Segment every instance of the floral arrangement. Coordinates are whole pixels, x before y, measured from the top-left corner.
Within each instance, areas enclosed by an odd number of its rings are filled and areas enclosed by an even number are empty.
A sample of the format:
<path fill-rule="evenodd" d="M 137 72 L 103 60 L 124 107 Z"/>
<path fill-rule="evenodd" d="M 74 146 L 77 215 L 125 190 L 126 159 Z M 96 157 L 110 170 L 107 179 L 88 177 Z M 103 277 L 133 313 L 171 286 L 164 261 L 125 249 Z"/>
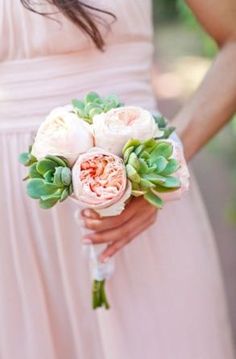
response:
<path fill-rule="evenodd" d="M 178 198 L 188 189 L 189 181 L 189 173 L 184 157 L 181 142 L 175 139 L 174 128 L 168 126 L 167 121 L 161 116 L 156 116 L 141 107 L 123 105 L 116 96 L 108 96 L 103 98 L 94 92 L 90 92 L 81 100 L 73 100 L 71 106 L 60 107 L 53 110 L 39 128 L 33 144 L 29 147 L 29 151 L 21 154 L 19 159 L 22 164 L 28 167 L 27 182 L 27 194 L 32 198 L 38 200 L 41 208 L 48 209 L 70 198 L 74 200 L 81 207 L 87 207 L 93 209 L 101 216 L 114 216 L 119 214 L 124 210 L 126 203 L 133 197 L 142 196 L 155 207 L 162 208 L 166 200 Z M 109 308 L 105 290 L 105 280 L 110 277 L 114 266 L 110 263 L 99 263 L 98 256 L 103 245 L 98 249 L 89 244 L 93 280 L 93 308 L 104 307 Z"/>

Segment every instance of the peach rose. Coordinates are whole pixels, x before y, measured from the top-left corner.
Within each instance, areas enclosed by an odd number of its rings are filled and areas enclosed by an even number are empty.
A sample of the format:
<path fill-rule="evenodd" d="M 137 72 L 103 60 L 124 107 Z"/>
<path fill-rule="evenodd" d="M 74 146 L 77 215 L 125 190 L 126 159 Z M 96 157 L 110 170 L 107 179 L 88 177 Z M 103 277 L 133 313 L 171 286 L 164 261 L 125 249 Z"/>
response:
<path fill-rule="evenodd" d="M 94 209 L 103 216 L 110 216 L 120 214 L 124 208 L 125 203 L 131 194 L 131 186 L 127 180 L 125 167 L 122 159 L 102 149 L 94 147 L 87 152 L 79 156 L 72 170 L 72 175 L 74 194 L 75 199 L 77 199 L 81 205 Z"/>
<path fill-rule="evenodd" d="M 125 107 L 116 108 L 104 113 L 94 116 L 93 121 L 93 126 L 95 142 L 95 145 L 117 155 L 122 155 L 122 150 L 127 141 L 132 138 L 136 138 L 140 140 L 146 140 L 154 137 L 158 137 L 162 135 L 162 131 L 159 130 L 151 113 L 148 111 L 136 106 L 123 106 Z"/>
<path fill-rule="evenodd" d="M 47 155 L 52 155 L 61 156 L 67 159 L 71 165 L 75 162 L 78 157 L 78 155 L 86 151 L 93 146 L 93 136 L 89 125 L 84 121 L 78 118 L 78 116 L 71 112 L 65 107 L 60 107 L 53 110 L 39 128 L 32 149 L 32 154 L 38 159 L 44 158 Z"/>

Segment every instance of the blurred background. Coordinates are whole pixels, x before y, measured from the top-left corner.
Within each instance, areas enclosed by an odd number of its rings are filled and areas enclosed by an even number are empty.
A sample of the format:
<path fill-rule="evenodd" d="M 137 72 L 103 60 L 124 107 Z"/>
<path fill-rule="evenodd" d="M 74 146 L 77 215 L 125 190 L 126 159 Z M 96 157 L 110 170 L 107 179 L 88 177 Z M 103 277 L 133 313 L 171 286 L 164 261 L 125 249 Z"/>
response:
<path fill-rule="evenodd" d="M 168 118 L 172 118 L 198 86 L 207 71 L 217 52 L 217 47 L 213 40 L 207 35 L 183 0 L 153 0 L 155 35 L 154 39 L 156 51 L 153 73 L 153 84 L 159 103 L 159 110 Z M 236 348 L 236 226 L 236 116 L 231 121 L 194 159 L 192 163 L 209 215 L 216 239 L 222 267 L 230 317 L 232 323 L 234 339 Z"/>

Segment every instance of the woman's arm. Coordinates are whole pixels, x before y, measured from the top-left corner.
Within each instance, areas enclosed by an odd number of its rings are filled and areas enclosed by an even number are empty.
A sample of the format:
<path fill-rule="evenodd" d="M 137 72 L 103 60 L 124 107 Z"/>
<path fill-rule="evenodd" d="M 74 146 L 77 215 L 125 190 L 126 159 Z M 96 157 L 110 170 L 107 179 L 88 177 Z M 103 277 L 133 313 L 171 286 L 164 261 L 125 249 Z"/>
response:
<path fill-rule="evenodd" d="M 183 140 L 187 159 L 189 159 L 223 126 L 228 120 L 236 109 L 236 0 L 189 0 L 188 2 L 203 25 L 207 30 L 216 40 L 221 48 L 220 52 L 200 87 L 180 113 L 175 117 L 174 122 Z M 112 218 L 99 218 L 92 210 L 83 210 L 82 217 L 85 226 L 95 231 L 87 237 L 84 243 L 110 243 L 107 248 L 101 256 L 101 260 L 105 260 L 112 256 L 126 245 L 147 228 L 154 222 L 157 214 L 157 210 L 142 198 L 135 198 L 129 204 L 125 210 L 119 216 Z"/>
<path fill-rule="evenodd" d="M 173 122 L 184 144 L 186 159 L 191 159 L 195 153 L 219 131 L 235 112 L 236 108 L 236 0 L 188 0 L 187 2 L 209 34 L 216 40 L 220 48 L 219 53 L 199 88 L 188 102 L 173 120 Z"/>

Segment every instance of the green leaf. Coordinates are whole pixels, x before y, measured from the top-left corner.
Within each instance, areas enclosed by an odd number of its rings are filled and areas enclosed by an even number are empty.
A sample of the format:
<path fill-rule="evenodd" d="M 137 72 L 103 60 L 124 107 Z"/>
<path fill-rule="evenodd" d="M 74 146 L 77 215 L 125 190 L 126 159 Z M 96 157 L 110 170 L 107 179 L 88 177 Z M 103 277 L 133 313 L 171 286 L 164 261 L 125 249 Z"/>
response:
<path fill-rule="evenodd" d="M 21 153 L 19 156 L 19 162 L 24 165 L 26 166 L 28 165 L 29 157 L 30 154 L 27 152 L 23 152 L 25 153 Z"/>
<path fill-rule="evenodd" d="M 143 195 L 144 195 L 145 191 L 137 190 L 132 190 L 131 194 L 135 197 L 139 197 Z"/>
<path fill-rule="evenodd" d="M 29 168 L 29 177 L 32 178 L 42 178 L 41 174 L 37 171 L 37 162 L 33 163 Z"/>
<path fill-rule="evenodd" d="M 93 103 L 96 99 L 100 99 L 100 96 L 95 92 L 90 92 L 87 94 L 86 95 L 84 99 L 84 102 L 87 103 Z"/>
<path fill-rule="evenodd" d="M 54 179 L 54 170 L 49 170 L 43 175 L 45 176 L 43 176 L 46 182 L 52 183 Z"/>
<path fill-rule="evenodd" d="M 49 209 L 53 207 L 53 206 L 57 204 L 58 200 L 58 198 L 50 198 L 46 200 L 44 200 L 40 199 L 39 204 L 41 208 L 45 209 Z"/>
<path fill-rule="evenodd" d="M 167 159 L 171 156 L 173 152 L 173 148 L 172 144 L 165 142 L 160 142 L 153 150 L 151 153 L 150 158 L 150 160 L 153 164 L 156 163 L 156 158 L 160 156 L 162 156 L 166 158 Z"/>
<path fill-rule="evenodd" d="M 182 185 L 181 184 L 180 180 L 176 177 L 166 177 L 165 183 L 162 184 L 163 187 L 170 188 L 178 188 Z"/>
<path fill-rule="evenodd" d="M 142 144 L 140 145 L 137 147 L 136 146 L 135 152 L 138 157 L 144 148 L 144 145 Z"/>
<path fill-rule="evenodd" d="M 61 195 L 60 202 L 63 202 L 69 195 L 69 189 L 67 188 L 65 188 L 62 193 Z"/>
<path fill-rule="evenodd" d="M 119 106 L 120 105 L 120 101 L 118 97 L 119 96 L 114 95 L 110 95 L 106 97 L 105 100 L 105 101 L 110 103 L 112 104 L 114 108 Z"/>
<path fill-rule="evenodd" d="M 143 150 L 140 155 L 140 157 L 144 159 L 144 160 L 148 160 L 150 158 L 150 154 L 145 150 Z"/>
<path fill-rule="evenodd" d="M 38 162 L 36 168 L 38 172 L 42 175 L 50 170 L 54 170 L 57 165 L 57 163 L 56 162 L 51 160 L 51 159 L 46 158 L 44 159 L 43 159 L 39 161 Z"/>
<path fill-rule="evenodd" d="M 168 163 L 168 162 L 165 157 L 161 156 L 158 156 L 155 160 L 156 171 L 159 173 L 163 171 L 166 167 Z"/>
<path fill-rule="evenodd" d="M 144 145 L 146 150 L 149 150 L 153 148 L 157 145 L 157 143 L 155 139 L 151 138 L 151 139 L 146 140 L 143 142 L 143 146 Z"/>
<path fill-rule="evenodd" d="M 83 111 L 84 107 L 85 106 L 83 102 L 77 99 L 73 99 L 72 102 L 73 107 L 76 107 L 74 108 L 81 110 L 79 111 Z"/>
<path fill-rule="evenodd" d="M 124 153 L 128 148 L 132 146 L 135 147 L 141 144 L 141 142 L 137 139 L 130 139 L 130 141 L 129 139 L 123 148 L 122 152 L 124 155 Z"/>
<path fill-rule="evenodd" d="M 166 127 L 168 123 L 167 119 L 163 116 L 153 115 L 155 116 L 153 116 L 156 123 L 160 129 L 162 129 Z"/>
<path fill-rule="evenodd" d="M 58 188 L 55 185 L 46 183 L 45 182 L 43 179 L 33 178 L 28 181 L 27 188 L 27 193 L 31 198 L 38 199 L 42 196 L 52 194 L 56 192 Z"/>
<path fill-rule="evenodd" d="M 129 159 L 130 154 L 131 154 L 134 149 L 134 146 L 130 146 L 132 147 L 128 147 L 125 151 L 123 155 L 124 163 L 127 164 Z"/>
<path fill-rule="evenodd" d="M 24 165 L 25 166 L 30 166 L 34 163 L 38 161 L 37 160 L 30 152 L 25 152 L 20 154 L 18 159 L 20 163 Z"/>
<path fill-rule="evenodd" d="M 102 113 L 103 111 L 101 107 L 96 107 L 92 108 L 89 112 L 90 119 L 91 118 L 92 118 L 96 115 L 98 115 Z"/>
<path fill-rule="evenodd" d="M 173 192 L 176 191 L 176 188 L 166 188 L 160 185 L 156 185 L 156 187 L 154 189 L 156 192 L 163 193 Z"/>
<path fill-rule="evenodd" d="M 75 108 L 74 110 L 76 114 L 80 119 L 84 119 L 86 116 L 86 112 L 85 112 L 83 108 L 83 110 L 81 109 Z"/>
<path fill-rule="evenodd" d="M 69 194 L 70 196 L 73 192 L 73 185 L 72 183 L 69 187 Z"/>
<path fill-rule="evenodd" d="M 89 104 L 86 104 L 85 109 L 84 109 L 86 117 L 90 117 L 89 116 L 90 111 L 96 108 L 99 108 L 100 110 L 100 106 L 96 104 L 91 103 L 87 103 Z"/>
<path fill-rule="evenodd" d="M 168 139 L 170 136 L 176 129 L 175 127 L 169 127 L 164 129 L 164 133 L 161 138 L 166 139 Z"/>
<path fill-rule="evenodd" d="M 150 181 L 146 179 L 142 178 L 140 180 L 140 187 L 143 189 L 147 189 L 154 188 L 155 186 L 155 184 L 154 184 Z"/>
<path fill-rule="evenodd" d="M 60 187 L 64 185 L 63 181 L 62 183 L 62 178 L 61 176 L 63 168 L 67 168 L 65 167 L 57 167 L 54 173 L 54 180 L 53 182 L 55 185 Z"/>
<path fill-rule="evenodd" d="M 54 198 L 59 200 L 61 197 L 63 191 L 64 190 L 60 188 L 58 189 L 52 194 L 45 195 L 41 196 L 41 199 L 44 200 L 53 199 L 51 198 L 55 199 Z"/>
<path fill-rule="evenodd" d="M 166 178 L 157 174 L 153 173 L 149 174 L 146 174 L 142 177 L 145 179 L 149 181 L 150 181 L 155 184 L 159 184 L 164 185 L 165 181 L 166 183 Z"/>
<path fill-rule="evenodd" d="M 144 193 L 144 197 L 149 203 L 158 208 L 162 208 L 164 204 L 164 203 L 161 198 L 157 196 L 153 193 L 150 191 L 145 194 Z"/>
<path fill-rule="evenodd" d="M 161 173 L 161 175 L 166 176 L 172 175 L 171 174 L 176 172 L 179 168 L 180 166 L 178 161 L 174 159 L 170 159 L 164 170 Z"/>
<path fill-rule="evenodd" d="M 140 168 L 140 164 L 139 160 L 137 156 L 134 152 L 132 152 L 129 157 L 128 163 L 138 171 Z"/>
<path fill-rule="evenodd" d="M 145 160 L 141 158 L 139 158 L 140 170 L 139 169 L 140 174 L 143 174 L 148 173 L 149 168 Z"/>
<path fill-rule="evenodd" d="M 71 170 L 67 167 L 63 167 L 61 173 L 61 179 L 63 184 L 67 186 L 69 186 L 71 183 L 72 179 Z"/>
<path fill-rule="evenodd" d="M 137 172 L 131 165 L 127 164 L 126 167 L 127 175 L 130 180 L 134 182 L 139 183 L 140 181 L 140 177 Z"/>
<path fill-rule="evenodd" d="M 47 159 L 49 159 L 53 161 L 58 165 L 64 167 L 69 167 L 66 159 L 58 156 L 48 155 L 44 158 Z"/>

